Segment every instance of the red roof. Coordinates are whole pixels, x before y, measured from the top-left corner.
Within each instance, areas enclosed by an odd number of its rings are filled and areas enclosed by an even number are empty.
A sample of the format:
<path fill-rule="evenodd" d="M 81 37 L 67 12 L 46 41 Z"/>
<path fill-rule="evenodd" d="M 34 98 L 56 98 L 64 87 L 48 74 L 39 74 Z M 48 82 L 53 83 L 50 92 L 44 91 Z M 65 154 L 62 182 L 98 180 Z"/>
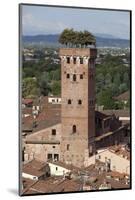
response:
<path fill-rule="evenodd" d="M 22 104 L 27 104 L 25 105 L 29 104 L 32 104 L 33 102 L 33 100 L 31 99 L 23 99 L 22 102 Z"/>

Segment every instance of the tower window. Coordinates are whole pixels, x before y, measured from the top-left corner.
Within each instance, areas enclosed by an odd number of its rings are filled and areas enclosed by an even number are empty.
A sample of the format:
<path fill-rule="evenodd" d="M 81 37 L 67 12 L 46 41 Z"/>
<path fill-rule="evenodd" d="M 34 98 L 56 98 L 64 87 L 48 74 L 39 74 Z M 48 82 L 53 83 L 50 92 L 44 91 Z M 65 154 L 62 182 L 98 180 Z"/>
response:
<path fill-rule="evenodd" d="M 83 64 L 83 58 L 80 58 L 80 64 Z"/>
<path fill-rule="evenodd" d="M 70 145 L 68 143 L 67 146 L 67 150 L 69 150 Z"/>
<path fill-rule="evenodd" d="M 57 161 L 59 160 L 59 154 L 54 154 L 54 160 Z"/>
<path fill-rule="evenodd" d="M 73 63 L 76 64 L 76 57 L 73 58 Z"/>
<path fill-rule="evenodd" d="M 69 65 L 70 61 L 70 57 L 67 57 L 67 62 Z"/>
<path fill-rule="evenodd" d="M 79 106 L 80 105 L 82 104 L 82 100 L 79 99 L 78 102 Z"/>
<path fill-rule="evenodd" d="M 52 135 L 56 135 L 56 129 L 52 129 Z"/>
<path fill-rule="evenodd" d="M 65 77 L 70 78 L 70 74 L 66 74 L 68 75 Z"/>
<path fill-rule="evenodd" d="M 73 133 L 76 133 L 76 125 L 73 125 Z"/>
<path fill-rule="evenodd" d="M 71 104 L 71 99 L 68 99 L 68 104 Z"/>
<path fill-rule="evenodd" d="M 80 74 L 80 79 L 83 79 L 83 74 Z"/>
<path fill-rule="evenodd" d="M 52 158 L 52 154 L 48 154 L 47 157 L 48 160 L 51 160 Z"/>
<path fill-rule="evenodd" d="M 73 74 L 73 81 L 76 81 L 76 76 L 77 75 Z"/>

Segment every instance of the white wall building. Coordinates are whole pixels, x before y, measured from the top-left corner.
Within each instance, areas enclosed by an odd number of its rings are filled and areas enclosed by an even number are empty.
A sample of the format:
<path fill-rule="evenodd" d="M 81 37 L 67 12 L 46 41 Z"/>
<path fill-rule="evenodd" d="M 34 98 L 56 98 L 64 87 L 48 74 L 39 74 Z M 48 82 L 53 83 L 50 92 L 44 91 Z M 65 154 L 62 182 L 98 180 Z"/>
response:
<path fill-rule="evenodd" d="M 48 97 L 48 103 L 55 104 L 61 104 L 61 97 Z"/>
<path fill-rule="evenodd" d="M 56 176 L 64 176 L 70 173 L 71 171 L 69 168 L 62 166 L 63 165 L 59 163 L 61 162 L 56 163 L 58 162 L 55 163 L 54 161 L 53 163 L 51 162 L 48 163 L 50 168 L 50 173 L 53 177 L 53 175 Z"/>

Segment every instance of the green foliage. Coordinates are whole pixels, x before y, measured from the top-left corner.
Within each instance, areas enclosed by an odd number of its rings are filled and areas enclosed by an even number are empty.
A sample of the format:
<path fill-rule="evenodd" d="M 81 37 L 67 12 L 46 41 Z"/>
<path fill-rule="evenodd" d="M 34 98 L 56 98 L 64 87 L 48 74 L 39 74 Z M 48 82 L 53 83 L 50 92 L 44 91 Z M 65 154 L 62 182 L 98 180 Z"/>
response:
<path fill-rule="evenodd" d="M 108 55 L 105 56 L 102 62 L 102 64 L 96 66 L 96 88 L 97 104 L 100 105 L 104 105 L 104 108 L 113 109 L 120 109 L 124 108 L 124 105 L 120 102 L 116 102 L 113 97 L 117 96 L 126 91 L 130 89 L 130 84 L 129 77 L 130 69 L 123 65 L 122 63 L 122 59 L 118 56 L 112 56 L 108 54 Z"/>
<path fill-rule="evenodd" d="M 126 83 L 122 83 L 121 85 L 120 83 L 119 89 L 120 93 L 122 93 L 126 91 L 127 91 L 128 88 L 127 87 Z"/>
<path fill-rule="evenodd" d="M 36 78 L 32 78 L 31 77 L 27 78 L 24 78 L 22 82 L 22 96 L 26 98 L 35 98 L 39 93 L 38 87 L 37 86 L 37 82 Z"/>
<path fill-rule="evenodd" d="M 87 47 L 89 45 L 94 44 L 95 46 L 96 41 L 95 37 L 89 32 L 85 30 L 84 32 L 81 31 L 77 32 L 79 31 L 75 31 L 72 29 L 64 29 L 64 30 L 61 34 L 59 40 L 60 43 L 70 47 Z"/>
<path fill-rule="evenodd" d="M 112 100 L 112 95 L 110 90 L 102 90 L 104 91 L 100 91 L 97 96 L 97 101 L 98 105 L 104 105 L 104 109 L 111 109 L 115 107 L 115 104 L 113 98 Z"/>
<path fill-rule="evenodd" d="M 61 82 L 59 81 L 53 81 L 51 88 L 53 96 L 54 95 L 60 95 L 61 93 Z"/>
<path fill-rule="evenodd" d="M 127 108 L 130 109 L 130 99 L 128 99 L 128 101 L 126 105 Z"/>
<path fill-rule="evenodd" d="M 50 73 L 47 72 L 43 73 L 43 75 L 41 75 L 40 79 L 38 81 L 40 92 L 41 95 L 47 96 L 48 94 L 51 90 L 49 83 L 49 74 Z"/>

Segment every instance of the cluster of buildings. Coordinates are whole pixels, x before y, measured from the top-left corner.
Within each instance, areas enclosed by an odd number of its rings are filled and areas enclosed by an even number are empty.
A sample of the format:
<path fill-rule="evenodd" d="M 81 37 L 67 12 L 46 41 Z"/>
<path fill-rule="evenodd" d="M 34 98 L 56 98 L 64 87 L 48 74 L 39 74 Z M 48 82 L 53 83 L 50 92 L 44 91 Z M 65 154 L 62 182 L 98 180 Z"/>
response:
<path fill-rule="evenodd" d="M 95 61 L 97 54 L 96 48 L 61 48 L 59 54 L 61 61 L 61 86 L 62 88 L 61 97 L 41 97 L 37 100 L 23 99 L 22 104 L 22 178 L 22 194 L 67 192 L 109 189 L 130 188 L 130 117 L 120 119 L 120 117 L 125 117 L 124 114 L 115 114 L 115 111 L 103 111 L 101 112 L 95 109 Z"/>

